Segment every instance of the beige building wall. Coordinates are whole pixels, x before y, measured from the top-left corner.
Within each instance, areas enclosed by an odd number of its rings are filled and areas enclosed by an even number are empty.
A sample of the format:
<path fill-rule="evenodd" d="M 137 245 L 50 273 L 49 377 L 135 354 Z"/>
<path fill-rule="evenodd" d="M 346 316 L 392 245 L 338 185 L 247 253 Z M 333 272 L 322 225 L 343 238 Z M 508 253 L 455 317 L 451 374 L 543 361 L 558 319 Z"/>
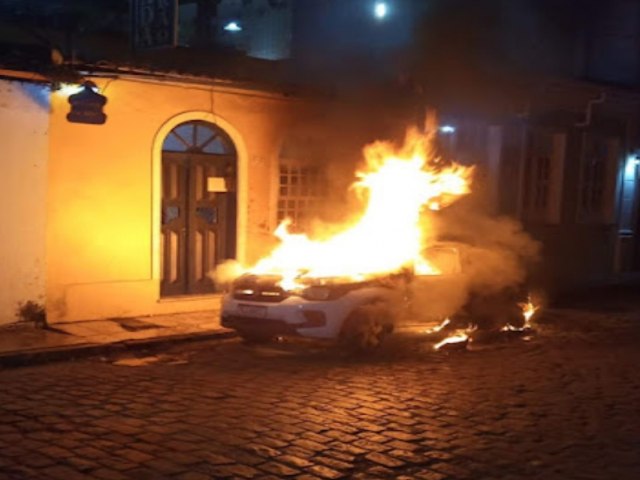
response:
<path fill-rule="evenodd" d="M 0 234 L 0 269 L 0 325 L 17 321 L 16 311 L 19 304 L 29 301 L 43 304 L 45 291 L 45 219 L 46 181 L 48 157 L 49 87 L 32 83 L 0 80 L 0 164 L 2 171 L 0 175 Z"/>
<path fill-rule="evenodd" d="M 262 255 L 269 243 L 274 225 L 274 216 L 269 204 L 281 137 L 294 120 L 295 112 L 301 108 L 301 102 L 277 94 L 232 88 L 180 83 L 173 84 L 137 77 L 125 78 L 93 79 L 108 100 L 104 110 L 108 118 L 104 125 L 88 125 L 68 122 L 66 116 L 69 111 L 68 94 L 60 92 L 53 93 L 50 140 L 47 248 L 47 310 L 49 322 L 213 309 L 218 299 L 213 296 L 160 299 L 160 255 L 161 149 L 165 136 L 178 124 L 192 120 L 205 120 L 215 123 L 228 133 L 235 144 L 238 155 L 238 199 L 237 252 L 239 260 L 250 262 Z"/>

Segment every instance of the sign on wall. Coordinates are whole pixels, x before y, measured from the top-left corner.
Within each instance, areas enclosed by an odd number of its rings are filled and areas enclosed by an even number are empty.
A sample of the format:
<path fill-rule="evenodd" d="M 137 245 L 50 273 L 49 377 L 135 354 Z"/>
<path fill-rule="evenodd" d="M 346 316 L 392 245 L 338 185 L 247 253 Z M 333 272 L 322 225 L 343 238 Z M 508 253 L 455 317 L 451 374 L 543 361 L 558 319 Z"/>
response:
<path fill-rule="evenodd" d="M 132 28 L 131 32 L 132 38 L 133 48 L 137 50 L 166 47 L 172 47 L 176 45 L 177 38 L 178 6 L 178 0 L 131 0 L 131 8 Z"/>

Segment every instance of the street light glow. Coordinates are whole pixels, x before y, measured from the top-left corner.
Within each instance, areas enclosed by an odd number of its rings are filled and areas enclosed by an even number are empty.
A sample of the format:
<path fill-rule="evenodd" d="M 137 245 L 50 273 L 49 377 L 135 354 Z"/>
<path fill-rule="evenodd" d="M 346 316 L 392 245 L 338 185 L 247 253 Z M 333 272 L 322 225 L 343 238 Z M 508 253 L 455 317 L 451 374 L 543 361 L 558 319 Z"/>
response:
<path fill-rule="evenodd" d="M 242 31 L 242 27 L 236 21 L 232 21 L 223 26 L 224 30 L 231 32 L 237 32 Z"/>
<path fill-rule="evenodd" d="M 388 13 L 388 7 L 386 3 L 387 2 L 385 2 L 380 1 L 375 3 L 374 10 L 374 14 L 376 18 L 381 20 L 382 19 L 386 17 Z"/>
<path fill-rule="evenodd" d="M 81 92 L 87 87 L 85 84 L 73 83 L 66 83 L 62 82 L 53 89 L 59 94 L 65 96 L 70 96 Z M 92 84 L 88 86 L 93 92 L 100 93 L 100 88 Z"/>
<path fill-rule="evenodd" d="M 627 179 L 635 181 L 635 177 L 636 167 L 640 164 L 640 160 L 636 154 L 627 157 L 625 169 L 625 176 Z"/>

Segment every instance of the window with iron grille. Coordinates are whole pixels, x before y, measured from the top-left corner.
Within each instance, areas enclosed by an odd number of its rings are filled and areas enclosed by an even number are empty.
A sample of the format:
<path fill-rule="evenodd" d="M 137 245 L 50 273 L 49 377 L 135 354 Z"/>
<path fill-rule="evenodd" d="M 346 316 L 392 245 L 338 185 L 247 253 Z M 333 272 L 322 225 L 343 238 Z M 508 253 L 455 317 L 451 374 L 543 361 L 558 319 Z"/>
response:
<path fill-rule="evenodd" d="M 526 168 L 524 199 L 525 214 L 528 220 L 546 223 L 558 223 L 560 220 L 562 200 L 562 193 L 565 153 L 565 135 L 544 130 L 531 133 Z"/>
<path fill-rule="evenodd" d="M 581 187 L 581 208 L 583 212 L 588 214 L 600 212 L 603 206 L 603 194 L 605 175 L 605 159 L 593 157 L 586 160 L 583 165 L 583 181 Z"/>
<path fill-rule="evenodd" d="M 617 158 L 618 143 L 615 139 L 599 137 L 585 137 L 583 147 L 583 154 L 580 175 L 580 181 L 578 218 L 582 221 L 608 222 L 612 220 L 615 184 L 613 172 Z"/>
<path fill-rule="evenodd" d="M 279 192 L 277 208 L 277 214 L 278 224 L 286 218 L 292 220 L 291 231 L 304 231 L 309 225 L 310 221 L 318 216 L 320 212 L 321 200 L 326 195 L 326 185 L 324 173 L 320 166 L 289 160 L 281 159 L 279 169 Z"/>
<path fill-rule="evenodd" d="M 543 211 L 547 208 L 548 204 L 550 177 L 550 158 L 547 156 L 539 156 L 532 159 L 532 185 L 531 206 L 533 210 L 539 211 Z"/>

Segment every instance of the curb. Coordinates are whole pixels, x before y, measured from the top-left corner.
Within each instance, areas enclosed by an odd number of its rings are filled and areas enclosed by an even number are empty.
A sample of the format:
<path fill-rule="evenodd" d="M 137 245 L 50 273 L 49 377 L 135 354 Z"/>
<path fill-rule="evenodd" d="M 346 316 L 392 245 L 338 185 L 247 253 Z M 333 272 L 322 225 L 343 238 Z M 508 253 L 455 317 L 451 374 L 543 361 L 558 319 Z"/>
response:
<path fill-rule="evenodd" d="M 124 340 L 112 343 L 98 344 L 90 343 L 41 349 L 4 353 L 0 353 L 0 368 L 7 367 L 12 368 L 38 365 L 48 363 L 78 359 L 107 354 L 128 352 L 151 347 L 160 347 L 175 344 L 200 341 L 234 338 L 236 333 L 230 330 L 219 330 L 197 333 L 172 335 L 142 339 Z"/>

